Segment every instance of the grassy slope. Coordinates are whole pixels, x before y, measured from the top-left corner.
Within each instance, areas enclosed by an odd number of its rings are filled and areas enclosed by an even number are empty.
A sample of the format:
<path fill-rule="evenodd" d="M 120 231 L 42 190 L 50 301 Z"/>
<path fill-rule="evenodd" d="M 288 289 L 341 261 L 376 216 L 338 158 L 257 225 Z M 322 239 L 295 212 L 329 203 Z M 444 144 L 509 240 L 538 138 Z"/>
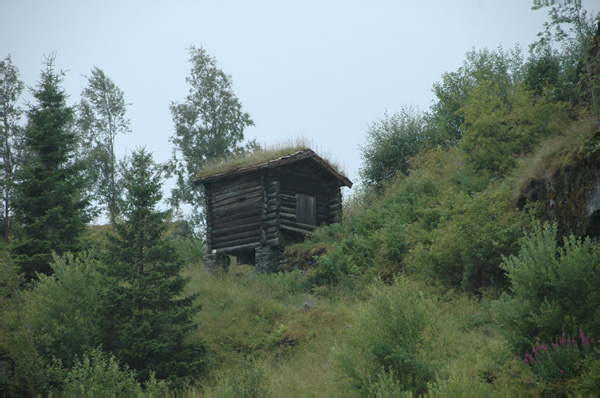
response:
<path fill-rule="evenodd" d="M 269 386 L 269 390 L 277 396 L 286 393 L 339 392 L 341 387 L 337 382 L 329 353 L 332 347 L 342 339 L 345 331 L 352 321 L 352 314 L 356 306 L 360 304 L 360 297 L 347 291 L 308 292 L 302 288 L 303 276 L 296 272 L 283 275 L 254 275 L 251 266 L 232 266 L 229 275 L 209 274 L 198 264 L 189 268 L 187 273 L 191 280 L 188 289 L 190 293 L 198 293 L 202 309 L 196 319 L 199 325 L 196 337 L 206 340 L 212 349 L 212 371 L 208 383 L 214 391 L 222 391 L 233 383 L 234 373 L 245 367 L 262 367 L 261 382 Z M 316 307 L 302 305 L 308 301 L 314 303 Z"/>
<path fill-rule="evenodd" d="M 268 391 L 276 395 L 297 394 L 328 394 L 350 392 L 332 355 L 333 350 L 347 343 L 358 314 L 370 305 L 370 289 L 377 283 L 375 277 L 379 271 L 386 269 L 385 260 L 398 258 L 400 262 L 390 269 L 402 273 L 402 264 L 414 260 L 411 250 L 428 242 L 435 231 L 465 209 L 456 205 L 458 200 L 469 200 L 466 191 L 480 191 L 486 184 L 463 168 L 459 154 L 449 151 L 418 160 L 411 176 L 392 185 L 383 197 L 353 207 L 351 216 L 341 226 L 317 233 L 314 239 L 316 245 L 335 246 L 348 253 L 360 246 L 372 246 L 370 271 L 364 270 L 335 286 L 308 287 L 310 281 L 314 282 L 314 273 L 293 272 L 275 275 L 254 275 L 252 267 L 233 265 L 228 275 L 207 273 L 200 264 L 191 264 L 186 273 L 192 279 L 187 291 L 199 294 L 199 302 L 203 308 L 196 317 L 199 327 L 195 337 L 206 340 L 211 348 L 211 372 L 205 379 L 204 387 L 208 393 L 251 391 Z M 411 282 L 435 301 L 436 326 L 427 332 L 427 338 L 433 348 L 427 355 L 436 361 L 438 384 L 430 384 L 430 393 L 437 388 L 442 392 L 459 393 L 467 388 L 478 392 L 525 393 L 533 384 L 521 382 L 528 377 L 513 359 L 514 355 L 498 329 L 491 306 L 498 293 L 495 289 L 482 292 L 483 296 L 473 296 L 411 277 Z M 499 189 L 510 196 L 529 175 L 539 173 L 553 155 L 581 140 L 568 135 L 547 141 L 541 146 L 538 154 L 522 161 L 519 168 Z M 396 254 L 393 247 L 397 231 L 391 222 L 395 218 L 401 222 L 412 218 L 417 221 L 407 224 L 409 252 Z M 317 307 L 303 310 L 303 303 L 311 300 Z M 425 221 L 433 212 L 435 222 L 429 224 Z M 365 261 L 350 256 L 348 261 Z M 491 181 L 492 192 L 496 183 Z"/>

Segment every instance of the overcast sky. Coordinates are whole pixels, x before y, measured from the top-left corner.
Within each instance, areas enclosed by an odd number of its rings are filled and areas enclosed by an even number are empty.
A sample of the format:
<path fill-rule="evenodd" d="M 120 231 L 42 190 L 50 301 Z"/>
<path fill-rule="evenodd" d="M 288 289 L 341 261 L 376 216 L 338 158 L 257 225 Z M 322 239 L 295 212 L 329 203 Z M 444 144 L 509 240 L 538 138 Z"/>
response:
<path fill-rule="evenodd" d="M 433 102 L 432 88 L 444 72 L 456 71 L 471 49 L 495 49 L 501 44 L 506 51 L 519 44 L 525 53 L 547 19 L 547 10 L 531 11 L 532 0 L 328 1 L 207 1 L 203 0 L 165 1 L 0 0 L 0 58 L 10 54 L 26 85 L 34 86 L 39 79 L 45 55 L 56 51 L 56 67 L 67 72 L 64 85 L 73 105 L 77 102 L 92 67 L 98 66 L 124 91 L 133 133 L 117 138 L 118 152 L 124 154 L 141 145 L 153 152 L 156 161 L 163 162 L 170 158 L 173 126 L 168 104 L 183 101 L 189 89 L 184 79 L 189 75 L 188 46 L 204 47 L 218 62 L 218 66 L 233 78 L 235 92 L 257 125 L 246 130 L 246 136 L 269 146 L 302 136 L 309 140 L 317 150 L 341 164 L 351 180 L 359 182 L 360 152 L 368 126 L 388 112 L 392 114 L 406 104 L 427 111 Z M 600 0 L 582 0 L 587 11 L 599 11 Z"/>

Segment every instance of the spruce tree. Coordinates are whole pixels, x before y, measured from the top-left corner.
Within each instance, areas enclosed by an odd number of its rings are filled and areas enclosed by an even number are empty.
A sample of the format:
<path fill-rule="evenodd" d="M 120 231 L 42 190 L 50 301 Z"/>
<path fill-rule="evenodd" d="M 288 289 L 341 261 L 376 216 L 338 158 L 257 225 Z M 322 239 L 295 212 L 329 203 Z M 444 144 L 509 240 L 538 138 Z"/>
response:
<path fill-rule="evenodd" d="M 182 292 L 188 280 L 181 276 L 183 263 L 165 235 L 169 211 L 161 211 L 157 208 L 162 197 L 161 190 L 162 182 L 161 169 L 152 161 L 152 155 L 142 149 L 133 153 L 123 172 L 125 198 L 122 208 L 123 221 L 115 223 L 114 232 L 111 236 L 106 264 L 106 274 L 113 280 L 107 292 L 105 312 L 102 317 L 104 321 L 104 348 L 112 351 L 122 363 L 126 363 L 137 372 L 138 379 L 146 380 L 152 370 L 158 378 L 178 379 L 198 373 L 204 366 L 205 348 L 202 342 L 186 343 L 185 339 L 195 327 L 191 319 L 198 309 L 193 303 L 195 296 L 183 297 Z"/>
<path fill-rule="evenodd" d="M 51 274 L 51 252 L 62 254 L 69 251 L 74 252 L 81 250 L 80 237 L 90 219 L 81 164 L 73 160 L 77 147 L 77 140 L 72 128 L 74 109 L 67 105 L 67 95 L 61 87 L 63 74 L 54 71 L 52 63 L 53 59 L 49 58 L 36 88 L 31 92 L 37 102 L 27 110 L 28 124 L 24 134 L 24 144 L 27 158 L 18 175 L 15 190 L 15 217 L 19 226 L 17 233 L 18 240 L 13 247 L 13 253 L 27 280 L 35 278 L 36 272 Z"/>

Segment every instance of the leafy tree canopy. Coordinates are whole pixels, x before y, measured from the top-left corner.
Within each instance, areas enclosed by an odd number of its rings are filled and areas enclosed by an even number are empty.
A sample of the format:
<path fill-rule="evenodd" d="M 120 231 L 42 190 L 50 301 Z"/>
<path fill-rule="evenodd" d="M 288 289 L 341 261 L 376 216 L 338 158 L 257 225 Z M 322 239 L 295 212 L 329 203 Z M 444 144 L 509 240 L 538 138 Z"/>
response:
<path fill-rule="evenodd" d="M 189 77 L 185 78 L 190 86 L 189 94 L 183 103 L 172 102 L 170 107 L 175 127 L 175 134 L 169 139 L 174 143 L 173 157 L 170 163 L 170 171 L 176 178 L 176 188 L 172 189 L 170 202 L 176 206 L 185 203 L 193 206 L 196 223 L 201 223 L 202 217 L 203 196 L 200 190 L 193 185 L 193 179 L 208 160 L 259 147 L 255 142 L 251 142 L 244 147 L 242 143 L 244 139 L 244 132 L 246 128 L 254 125 L 250 115 L 242 109 L 242 104 L 233 91 L 233 79 L 218 68 L 216 59 L 212 57 L 202 48 L 189 48 L 191 68 Z"/>

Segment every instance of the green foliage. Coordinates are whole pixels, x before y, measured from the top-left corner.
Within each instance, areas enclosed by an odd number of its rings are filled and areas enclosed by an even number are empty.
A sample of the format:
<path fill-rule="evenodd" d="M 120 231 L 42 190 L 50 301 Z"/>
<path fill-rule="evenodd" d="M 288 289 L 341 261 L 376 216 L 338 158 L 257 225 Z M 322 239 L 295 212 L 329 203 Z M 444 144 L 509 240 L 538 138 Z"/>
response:
<path fill-rule="evenodd" d="M 193 206 L 192 220 L 196 226 L 202 223 L 203 196 L 201 190 L 193 185 L 193 179 L 202 168 L 210 160 L 242 152 L 245 148 L 240 145 L 244 138 L 244 130 L 254 124 L 249 114 L 243 111 L 241 103 L 233 91 L 233 82 L 231 77 L 218 68 L 216 59 L 207 54 L 206 50 L 192 46 L 189 50 L 191 67 L 190 75 L 186 80 L 191 87 L 188 95 L 183 103 L 171 103 L 170 108 L 175 126 L 175 134 L 169 139 L 174 145 L 174 154 L 170 166 L 170 173 L 176 177 L 176 187 L 172 190 L 171 203 L 176 206 L 183 202 Z M 245 149 L 255 149 L 259 146 L 252 141 Z"/>
<path fill-rule="evenodd" d="M 0 351 L 6 359 L 3 370 L 0 374 L 0 389 L 3 393 L 22 394 L 33 394 L 43 390 L 45 382 L 44 365 L 38 354 L 34 343 L 30 325 L 25 313 L 25 301 L 20 288 L 24 281 L 23 276 L 18 273 L 18 267 L 14 265 L 7 251 L 0 251 L 0 309 L 2 314 L 0 347 Z"/>
<path fill-rule="evenodd" d="M 0 170 L 1 168 L 0 179 L 2 183 L 2 212 L 0 216 L 3 240 L 8 243 L 12 221 L 15 175 L 21 166 L 24 156 L 22 152 L 23 129 L 19 124 L 22 112 L 17 102 L 24 88 L 24 83 L 19 80 L 19 72 L 9 55 L 4 60 L 0 61 L 0 142 Z"/>
<path fill-rule="evenodd" d="M 528 63 L 526 79 L 527 83 L 538 92 L 542 91 L 555 101 L 567 101 L 585 108 L 590 107 L 595 116 L 597 126 L 600 127 L 600 120 L 598 116 L 599 99 L 598 94 L 597 66 L 598 58 L 594 59 L 593 47 L 599 45 L 593 42 L 597 27 L 597 16 L 588 14 L 579 1 L 568 4 L 553 5 L 548 11 L 550 21 L 544 23 L 544 30 L 538 34 L 539 40 L 530 46 L 530 59 Z M 534 9 L 543 8 L 540 4 Z"/>
<path fill-rule="evenodd" d="M 139 394 L 143 391 L 140 385 L 135 379 L 135 373 L 126 367 L 122 368 L 112 355 L 107 355 L 98 349 L 93 349 L 89 354 L 84 354 L 80 360 L 76 360 L 70 369 L 64 371 L 64 378 L 60 393 L 69 394 L 86 395 L 109 394 Z"/>
<path fill-rule="evenodd" d="M 264 366 L 251 358 L 246 360 L 242 360 L 234 367 L 221 376 L 220 386 L 218 393 L 220 395 L 243 397 L 260 397 L 269 395 L 269 382 L 266 376 Z"/>
<path fill-rule="evenodd" d="M 408 174 L 410 158 L 424 148 L 426 144 L 426 138 L 424 130 L 425 123 L 422 114 L 409 107 L 405 107 L 391 116 L 387 114 L 380 120 L 373 123 L 367 132 L 367 145 L 361 149 L 363 164 L 360 173 L 364 184 L 374 187 L 381 188 L 383 184 L 392 180 L 397 173 Z"/>
<path fill-rule="evenodd" d="M 114 353 L 119 361 L 128 365 L 135 371 L 138 379 L 147 380 L 154 371 L 159 378 L 179 379 L 198 374 L 205 366 L 205 347 L 201 341 L 185 342 L 186 338 L 195 327 L 191 319 L 198 309 L 193 303 L 194 296 L 183 297 L 182 293 L 187 281 L 181 274 L 183 263 L 165 235 L 169 212 L 159 211 L 157 207 L 161 199 L 162 176 L 160 168 L 153 162 L 151 154 L 142 149 L 134 152 L 123 173 L 126 194 L 123 212 L 124 221 L 115 225 L 115 233 L 111 236 L 104 271 L 110 279 L 105 294 L 102 316 L 102 339 L 104 348 Z"/>
<path fill-rule="evenodd" d="M 593 354 L 597 345 L 594 339 L 589 340 L 582 331 L 579 336 L 579 339 L 572 338 L 563 332 L 562 338 L 550 344 L 542 344 L 538 342 L 531 348 L 531 352 L 526 352 L 523 359 L 526 365 L 531 368 L 534 375 L 543 383 L 549 384 L 574 378 L 580 375 L 581 371 L 581 361 Z"/>
<path fill-rule="evenodd" d="M 369 393 L 373 383 L 385 383 L 389 386 L 389 378 L 396 379 L 401 390 L 422 392 L 435 373 L 433 361 L 427 355 L 432 353 L 433 348 L 425 337 L 428 330 L 435 327 L 435 312 L 432 302 L 420 292 L 417 286 L 404 279 L 398 279 L 395 284 L 389 287 L 381 285 L 373 289 L 371 301 L 359 312 L 356 324 L 350 331 L 347 343 L 334 352 L 334 357 L 345 378 L 354 389 L 362 393 Z"/>
<path fill-rule="evenodd" d="M 129 121 L 126 117 L 126 104 L 124 98 L 124 92 L 100 69 L 94 66 L 90 76 L 87 77 L 88 85 L 82 92 L 82 99 L 78 108 L 79 112 L 77 123 L 84 141 L 82 151 L 87 164 L 86 171 L 93 187 L 95 201 L 105 206 L 110 220 L 114 221 L 119 212 L 118 205 L 119 199 L 122 189 L 118 181 L 118 167 L 115 151 L 115 139 L 118 134 L 125 134 L 130 132 Z"/>
<path fill-rule="evenodd" d="M 506 91 L 508 87 L 516 85 L 521 79 L 523 62 L 520 49 L 518 47 L 506 53 L 501 47 L 496 52 L 485 49 L 478 51 L 473 50 L 466 55 L 466 59 L 461 67 L 455 72 L 443 73 L 441 82 L 434 84 L 433 91 L 437 99 L 431 108 L 431 112 L 427 119 L 427 127 L 432 145 L 438 145 L 444 147 L 455 146 L 461 141 L 464 131 L 464 116 L 461 109 L 466 102 L 469 92 L 484 82 L 493 82 L 500 87 L 502 91 Z"/>
<path fill-rule="evenodd" d="M 71 367 L 76 359 L 87 353 L 99 344 L 99 326 L 97 316 L 102 305 L 101 294 L 105 281 L 100 272 L 101 263 L 91 254 L 83 254 L 76 258 L 72 254 L 68 253 L 60 257 L 55 255 L 51 264 L 52 276 L 40 275 L 39 280 L 34 283 L 30 290 L 25 292 L 25 298 L 27 303 L 26 312 L 29 325 L 38 354 L 48 363 L 53 358 L 57 358 L 67 367 Z"/>
<path fill-rule="evenodd" d="M 506 185 L 496 185 L 472 196 L 460 193 L 452 197 L 455 206 L 445 220 L 439 223 L 437 227 L 430 235 L 430 242 L 412 246 L 407 263 L 408 270 L 417 276 L 435 284 L 441 284 L 447 287 L 460 288 L 473 294 L 484 288 L 502 288 L 508 285 L 501 265 L 503 256 L 516 252 L 518 240 L 528 220 L 511 205 L 511 189 Z"/>
<path fill-rule="evenodd" d="M 531 151 L 540 139 L 549 135 L 550 118 L 553 112 L 552 106 L 535 98 L 531 92 L 518 87 L 502 87 L 492 81 L 482 81 L 479 85 L 470 90 L 460 112 L 464 115 L 464 130 L 460 147 L 464 151 L 466 158 L 476 170 L 487 170 L 497 175 L 504 175 L 516 165 L 517 158 Z"/>
<path fill-rule="evenodd" d="M 90 216 L 87 211 L 88 201 L 85 195 L 85 184 L 82 174 L 81 164 L 73 160 L 76 150 L 77 138 L 70 128 L 75 111 L 66 104 L 67 95 L 60 87 L 63 75 L 54 72 L 51 59 L 49 59 L 38 86 L 32 93 L 37 101 L 37 105 L 31 105 L 27 113 L 29 122 L 25 134 L 25 146 L 30 155 L 19 176 L 19 182 L 16 186 L 15 215 L 20 227 L 17 242 L 12 249 L 16 259 L 27 280 L 35 279 L 36 273 L 51 274 L 50 262 L 53 251 L 60 255 L 69 251 L 76 252 L 80 250 L 80 237 Z"/>
<path fill-rule="evenodd" d="M 450 377 L 446 379 L 442 379 L 438 378 L 435 382 L 430 382 L 428 385 L 428 392 L 427 396 L 432 398 L 439 397 L 488 397 L 497 396 L 494 393 L 492 384 L 486 382 L 476 377 L 469 377 L 464 374 L 458 374 L 460 375 Z"/>
<path fill-rule="evenodd" d="M 581 330 L 593 336 L 600 336 L 600 283 L 598 270 L 600 266 L 600 245 L 587 239 L 583 240 L 572 236 L 564 238 L 563 247 L 558 246 L 556 225 L 537 223 L 532 233 L 527 234 L 521 241 L 519 254 L 506 257 L 501 267 L 507 272 L 507 276 L 511 284 L 510 294 L 504 294 L 497 304 L 497 311 L 504 331 L 515 348 L 524 351 L 533 340 L 549 341 L 565 332 L 574 336 Z"/>

